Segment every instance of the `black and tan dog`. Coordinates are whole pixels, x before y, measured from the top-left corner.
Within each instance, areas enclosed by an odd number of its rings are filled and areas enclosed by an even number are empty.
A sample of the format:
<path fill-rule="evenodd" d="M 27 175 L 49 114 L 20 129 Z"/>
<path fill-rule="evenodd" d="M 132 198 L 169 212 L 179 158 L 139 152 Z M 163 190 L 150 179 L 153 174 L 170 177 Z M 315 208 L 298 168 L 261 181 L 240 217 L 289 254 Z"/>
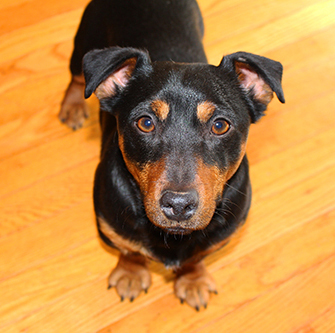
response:
<path fill-rule="evenodd" d="M 275 93 L 280 101 L 285 102 L 281 86 L 282 67 L 280 63 L 252 54 L 240 52 L 225 56 L 218 66 L 208 65 L 202 44 L 203 24 L 199 8 L 194 0 L 92 0 L 86 9 L 76 37 L 71 63 L 72 80 L 66 93 L 59 118 L 73 129 L 79 128 L 87 116 L 84 98 L 95 92 L 100 101 L 102 137 L 101 161 L 96 172 L 94 190 L 94 201 L 99 233 L 103 241 L 121 252 L 119 263 L 109 276 L 109 285 L 116 288 L 120 297 L 132 300 L 150 287 L 151 279 L 147 264 L 148 259 L 159 261 L 176 272 L 175 295 L 195 308 L 206 307 L 211 292 L 216 292 L 215 283 L 203 264 L 202 258 L 224 245 L 229 237 L 246 218 L 251 200 L 251 189 L 245 152 L 249 126 L 260 118 Z"/>

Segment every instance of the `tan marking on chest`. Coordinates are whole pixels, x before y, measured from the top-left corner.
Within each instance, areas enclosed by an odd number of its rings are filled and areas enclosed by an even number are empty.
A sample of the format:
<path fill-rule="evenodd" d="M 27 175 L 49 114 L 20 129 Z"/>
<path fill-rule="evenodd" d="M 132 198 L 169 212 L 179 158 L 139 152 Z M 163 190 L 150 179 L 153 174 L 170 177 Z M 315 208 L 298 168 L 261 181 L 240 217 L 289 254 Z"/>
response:
<path fill-rule="evenodd" d="M 198 104 L 197 109 L 197 116 L 200 121 L 200 122 L 205 123 L 211 118 L 216 108 L 214 104 L 208 101 L 205 101 Z"/>
<path fill-rule="evenodd" d="M 116 248 L 120 250 L 120 252 L 126 255 L 133 253 L 139 253 L 151 259 L 153 259 L 153 255 L 141 244 L 124 238 L 115 232 L 113 228 L 103 219 L 99 217 L 98 216 L 98 221 L 100 229 L 101 232 L 113 243 Z"/>
<path fill-rule="evenodd" d="M 153 111 L 160 120 L 163 121 L 166 119 L 169 113 L 170 109 L 169 105 L 165 102 L 161 100 L 156 100 L 151 103 L 151 107 Z"/>

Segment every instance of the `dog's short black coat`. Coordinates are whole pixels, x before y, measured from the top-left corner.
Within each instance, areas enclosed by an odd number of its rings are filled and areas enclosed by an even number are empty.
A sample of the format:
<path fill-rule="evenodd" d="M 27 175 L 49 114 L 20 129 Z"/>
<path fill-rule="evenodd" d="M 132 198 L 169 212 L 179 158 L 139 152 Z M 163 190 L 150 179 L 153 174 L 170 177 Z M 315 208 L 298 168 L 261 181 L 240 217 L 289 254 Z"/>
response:
<path fill-rule="evenodd" d="M 142 280 L 128 273 L 138 264 L 145 268 L 144 256 L 159 261 L 176 270 L 178 277 L 175 289 L 176 295 L 196 308 L 207 304 L 208 297 L 191 298 L 184 289 L 191 289 L 207 274 L 198 262 L 207 254 L 223 245 L 227 239 L 246 218 L 251 203 L 251 190 L 245 149 L 249 126 L 262 116 L 274 92 L 282 103 L 284 98 L 281 86 L 282 67 L 280 63 L 251 53 L 240 52 L 225 56 L 218 66 L 208 65 L 202 43 L 204 28 L 199 8 L 194 0 L 92 0 L 87 7 L 75 39 L 75 46 L 70 66 L 73 79 L 63 103 L 60 117 L 71 126 L 71 114 L 84 112 L 82 101 L 72 92 L 81 90 L 82 60 L 86 84 L 85 96 L 89 97 L 94 91 L 99 98 L 101 105 L 100 117 L 102 132 L 101 161 L 96 171 L 94 189 L 94 202 L 100 236 L 107 245 L 118 248 L 122 254 L 118 268 L 121 278 L 110 277 L 110 283 L 116 286 L 121 298 L 128 297 L 132 299 L 139 293 L 118 286 L 122 276 Z M 215 289 L 210 281 L 204 288 L 207 294 Z M 182 279 L 183 275 L 194 282 L 188 284 Z M 125 271 L 121 274 L 121 265 Z"/>

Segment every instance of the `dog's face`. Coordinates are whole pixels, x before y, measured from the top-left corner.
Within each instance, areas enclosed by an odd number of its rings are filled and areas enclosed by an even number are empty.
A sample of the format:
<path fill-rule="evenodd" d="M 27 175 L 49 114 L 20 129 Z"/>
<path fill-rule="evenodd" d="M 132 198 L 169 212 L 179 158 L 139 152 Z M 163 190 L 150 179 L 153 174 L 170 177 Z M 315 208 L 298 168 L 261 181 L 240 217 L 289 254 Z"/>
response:
<path fill-rule="evenodd" d="M 117 119 L 119 147 L 122 153 L 126 166 L 138 184 L 147 216 L 153 224 L 171 233 L 187 233 L 204 228 L 210 223 L 226 183 L 236 171 L 245 153 L 249 125 L 260 117 L 271 99 L 274 91 L 283 100 L 280 84 L 281 68 L 276 68 L 280 73 L 274 78 L 267 73 L 260 75 L 255 60 L 279 66 L 276 62 L 260 57 L 240 53 L 230 59 L 224 58 L 218 67 L 205 64 L 178 64 L 170 62 L 162 62 L 152 63 L 146 53 L 132 49 L 111 48 L 107 50 L 91 52 L 84 59 L 84 69 L 87 86 L 86 93 L 88 97 L 94 90 L 100 100 L 103 109 L 113 113 Z M 247 57 L 253 58 L 253 67 Z"/>

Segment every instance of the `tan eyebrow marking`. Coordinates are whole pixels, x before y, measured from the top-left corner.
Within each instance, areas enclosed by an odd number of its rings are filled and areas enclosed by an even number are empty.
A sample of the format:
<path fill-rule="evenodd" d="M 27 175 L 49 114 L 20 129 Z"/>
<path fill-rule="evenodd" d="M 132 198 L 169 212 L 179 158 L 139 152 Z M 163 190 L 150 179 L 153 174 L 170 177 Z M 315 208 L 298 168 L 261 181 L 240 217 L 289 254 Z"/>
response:
<path fill-rule="evenodd" d="M 169 105 L 165 102 L 161 100 L 156 100 L 151 103 L 151 107 L 153 111 L 161 121 L 165 120 L 167 117 L 169 113 L 170 109 Z"/>
<path fill-rule="evenodd" d="M 200 122 L 204 123 L 208 121 L 211 117 L 213 114 L 215 110 L 215 105 L 212 103 L 208 101 L 205 101 L 198 104 L 197 109 L 197 116 L 200 121 Z"/>

